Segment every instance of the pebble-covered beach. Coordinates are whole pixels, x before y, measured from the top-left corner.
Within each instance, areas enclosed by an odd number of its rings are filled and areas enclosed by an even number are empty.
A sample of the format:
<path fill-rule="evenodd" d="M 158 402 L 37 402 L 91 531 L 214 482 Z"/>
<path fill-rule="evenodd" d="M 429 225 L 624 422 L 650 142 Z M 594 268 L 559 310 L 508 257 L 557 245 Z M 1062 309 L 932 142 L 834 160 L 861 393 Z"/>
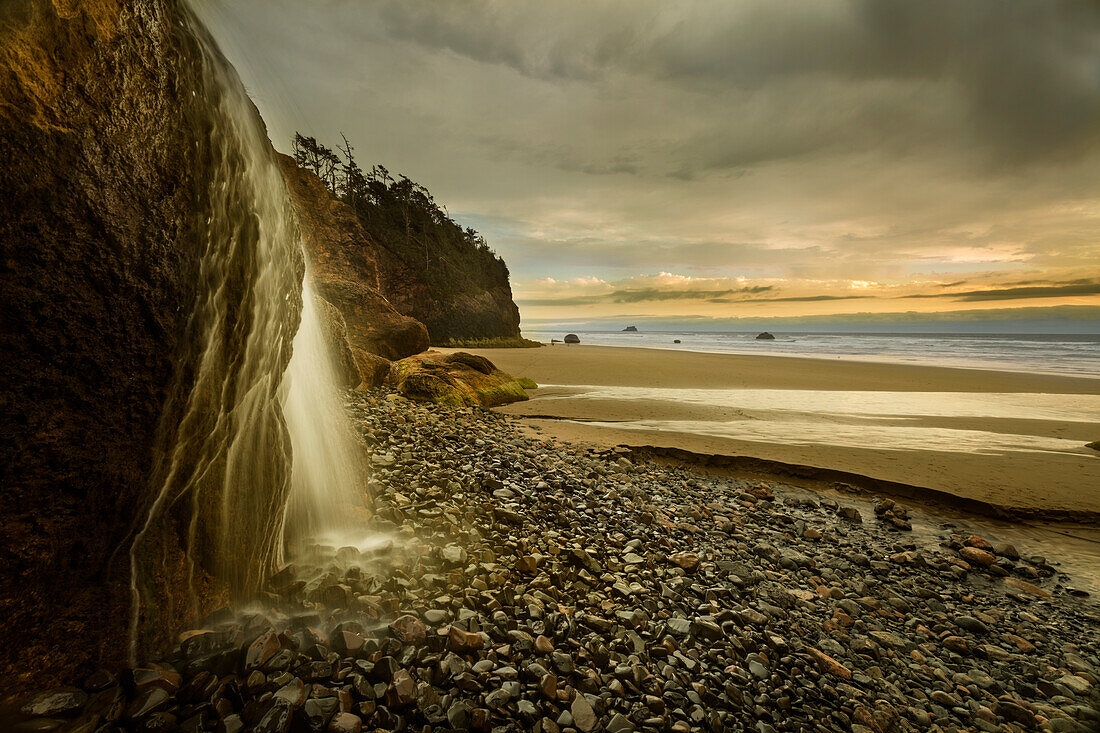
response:
<path fill-rule="evenodd" d="M 417 404 L 376 390 L 353 396 L 352 412 L 372 452 L 370 547 L 314 547 L 272 579 L 260 607 L 217 612 L 198 629 L 186 632 L 162 662 L 127 671 L 105 671 L 26 701 L 19 730 L 108 731 L 399 731 L 464 730 L 537 733 L 687 731 L 1093 731 L 1100 728 L 1100 614 L 1095 600 L 1068 592 L 1073 582 L 1058 572 L 1056 562 L 946 528 L 931 542 L 916 542 L 907 510 L 884 500 L 874 510 L 773 483 L 714 477 L 633 457 L 626 451 L 588 449 L 534 438 L 513 418 L 485 410 Z"/>

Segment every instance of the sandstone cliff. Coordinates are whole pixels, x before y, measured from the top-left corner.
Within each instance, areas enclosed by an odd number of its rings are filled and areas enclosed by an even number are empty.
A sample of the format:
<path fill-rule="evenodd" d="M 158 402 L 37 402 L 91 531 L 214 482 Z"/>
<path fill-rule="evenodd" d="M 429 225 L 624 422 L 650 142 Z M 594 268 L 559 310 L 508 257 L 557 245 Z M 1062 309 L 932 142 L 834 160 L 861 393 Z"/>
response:
<path fill-rule="evenodd" d="M 505 280 L 484 288 L 474 288 L 449 292 L 443 291 L 422 279 L 389 247 L 383 245 L 378 247 L 378 258 L 381 263 L 380 291 L 400 312 L 418 319 L 427 327 L 433 345 L 445 345 L 450 339 L 513 337 L 519 336 L 519 311 L 512 298 L 510 284 Z"/>

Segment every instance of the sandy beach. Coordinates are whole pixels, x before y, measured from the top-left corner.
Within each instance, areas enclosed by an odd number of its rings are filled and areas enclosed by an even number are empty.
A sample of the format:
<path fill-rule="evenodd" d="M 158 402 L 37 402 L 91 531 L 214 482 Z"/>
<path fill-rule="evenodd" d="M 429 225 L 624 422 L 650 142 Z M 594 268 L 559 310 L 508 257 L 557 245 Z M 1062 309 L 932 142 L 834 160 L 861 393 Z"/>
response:
<path fill-rule="evenodd" d="M 505 413 L 529 417 L 531 425 L 561 439 L 607 445 L 650 446 L 681 449 L 700 454 L 744 457 L 838 471 L 940 492 L 1001 507 L 1026 511 L 1100 513 L 1100 453 L 1083 446 L 1100 438 L 1100 379 L 835 360 L 715 354 L 580 345 L 527 349 L 500 349 L 479 351 L 509 373 L 530 377 L 541 385 L 529 401 L 500 408 Z"/>

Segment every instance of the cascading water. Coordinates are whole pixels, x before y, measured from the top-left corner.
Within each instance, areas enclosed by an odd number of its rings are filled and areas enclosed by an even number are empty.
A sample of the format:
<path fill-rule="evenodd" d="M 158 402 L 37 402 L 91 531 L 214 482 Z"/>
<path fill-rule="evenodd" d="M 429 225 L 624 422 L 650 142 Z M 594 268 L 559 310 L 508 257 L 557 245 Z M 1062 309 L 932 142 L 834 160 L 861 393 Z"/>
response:
<path fill-rule="evenodd" d="M 192 356 L 181 367 L 172 401 L 178 419 L 161 426 L 159 440 L 162 450 L 154 475 L 155 499 L 130 548 L 133 597 L 132 657 L 143 639 L 155 636 L 158 618 L 157 600 L 179 598 L 181 589 L 172 587 L 168 558 L 182 553 L 192 599 L 198 570 L 226 586 L 234 599 L 246 599 L 283 561 L 284 548 L 294 537 L 346 529 L 365 490 L 360 449 L 339 399 L 333 367 L 305 271 L 303 245 L 288 193 L 263 125 L 237 75 L 197 20 L 187 15 L 202 52 L 196 122 L 206 143 L 193 156 L 214 172 L 203 195 L 208 215 L 197 227 L 206 247 L 200 264 L 201 294 L 192 309 L 188 332 L 194 343 Z"/>
<path fill-rule="evenodd" d="M 286 535 L 288 539 L 328 541 L 341 538 L 354 527 L 357 513 L 363 505 L 362 478 L 364 471 L 361 450 L 358 446 L 340 399 L 333 359 L 328 347 L 307 266 L 304 282 L 301 321 L 293 343 L 293 356 L 284 377 L 285 391 L 283 410 L 292 445 L 293 459 L 290 496 L 286 516 Z"/>

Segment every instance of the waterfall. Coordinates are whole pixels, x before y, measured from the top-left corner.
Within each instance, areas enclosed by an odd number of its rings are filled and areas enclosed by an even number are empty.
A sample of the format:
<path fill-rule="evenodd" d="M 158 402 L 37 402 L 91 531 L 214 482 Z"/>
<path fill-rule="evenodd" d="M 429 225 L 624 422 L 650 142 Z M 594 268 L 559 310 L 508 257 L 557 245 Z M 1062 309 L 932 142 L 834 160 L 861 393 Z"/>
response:
<path fill-rule="evenodd" d="M 294 533 L 315 535 L 346 528 L 364 491 L 360 450 L 343 408 L 306 272 L 303 243 L 286 187 L 261 120 L 236 73 L 198 21 L 183 9 L 202 56 L 192 64 L 199 91 L 189 108 L 201 142 L 192 153 L 197 169 L 213 171 L 199 195 L 206 211 L 193 228 L 205 247 L 199 268 L 200 296 L 191 306 L 188 331 L 192 352 L 181 360 L 176 385 L 167 402 L 158 437 L 161 448 L 153 478 L 155 498 L 130 547 L 132 602 L 132 657 L 143 640 L 163 632 L 165 610 L 156 604 L 190 596 L 192 617 L 197 610 L 195 585 L 200 578 L 212 578 L 238 600 L 247 599 L 284 560 L 284 550 Z M 182 573 L 188 578 L 186 592 L 172 580 Z"/>
<path fill-rule="evenodd" d="M 286 525 L 288 539 L 341 542 L 354 526 L 355 515 L 362 506 L 363 459 L 340 399 L 334 363 L 321 324 L 307 266 L 302 296 L 303 302 L 300 324 L 293 343 L 293 356 L 284 377 L 286 387 L 283 408 L 292 447 L 293 459 Z"/>

